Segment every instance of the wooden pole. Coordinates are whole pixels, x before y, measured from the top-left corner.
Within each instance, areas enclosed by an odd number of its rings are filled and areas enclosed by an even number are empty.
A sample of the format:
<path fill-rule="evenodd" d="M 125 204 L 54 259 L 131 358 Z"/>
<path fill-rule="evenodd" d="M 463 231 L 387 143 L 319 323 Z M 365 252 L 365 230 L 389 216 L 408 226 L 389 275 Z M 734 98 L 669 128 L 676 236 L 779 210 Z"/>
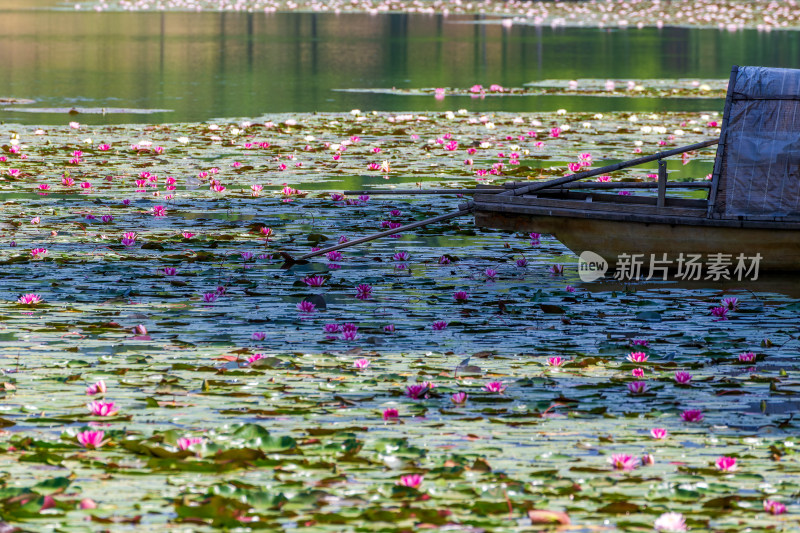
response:
<path fill-rule="evenodd" d="M 411 196 L 420 195 L 448 195 L 497 194 L 501 193 L 513 187 L 499 186 L 490 187 L 459 189 L 387 189 L 365 190 L 347 190 L 342 193 L 348 195 L 367 195 L 380 196 L 407 195 Z M 556 191 L 564 189 L 589 189 L 602 190 L 625 189 L 658 189 L 658 182 L 590 182 L 588 183 L 570 183 L 547 189 L 543 191 Z M 707 189 L 711 187 L 711 182 L 691 181 L 693 182 L 679 182 L 667 183 L 667 189 Z M 513 186 L 520 186 L 516 181 Z"/>
<path fill-rule="evenodd" d="M 622 162 L 592 170 L 581 172 L 560 178 L 518 187 L 498 193 L 498 196 L 516 196 L 544 190 L 582 179 L 650 162 L 674 155 L 703 148 L 718 143 L 719 139 L 714 139 L 638 158 L 633 160 Z M 383 237 L 400 233 L 423 226 L 457 217 L 470 212 L 474 209 L 475 203 L 471 200 L 459 205 L 458 210 L 382 232 L 329 247 L 306 254 L 295 259 L 285 252 L 280 253 L 287 260 L 285 264 L 287 268 L 298 261 L 302 261 L 334 251 L 374 240 Z"/>

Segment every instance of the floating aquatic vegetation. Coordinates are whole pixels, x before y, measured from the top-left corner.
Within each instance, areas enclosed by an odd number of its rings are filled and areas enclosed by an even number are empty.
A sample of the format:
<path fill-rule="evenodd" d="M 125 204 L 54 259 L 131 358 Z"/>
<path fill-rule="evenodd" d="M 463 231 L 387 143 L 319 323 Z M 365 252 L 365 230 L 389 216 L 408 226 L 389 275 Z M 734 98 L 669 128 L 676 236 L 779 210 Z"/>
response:
<path fill-rule="evenodd" d="M 721 99 L 725 98 L 728 80 L 716 79 L 711 80 L 681 79 L 676 80 L 656 79 L 617 80 L 579 79 L 577 80 L 545 80 L 527 83 L 522 87 L 508 87 L 475 85 L 469 88 L 421 88 L 417 89 L 387 88 L 349 88 L 336 90 L 342 92 L 371 93 L 414 96 L 431 95 L 441 100 L 448 96 L 467 96 L 474 98 L 522 96 L 557 95 L 638 98 L 680 98 Z"/>
<path fill-rule="evenodd" d="M 436 215 L 460 201 L 454 196 L 343 195 L 341 191 L 395 188 L 465 188 L 480 183 L 546 179 L 566 173 L 570 162 L 585 168 L 718 135 L 718 114 L 453 113 L 354 113 L 281 115 L 243 121 L 146 126 L 0 127 L 0 371 L 0 464 L 0 510 L 4 521 L 29 529 L 84 527 L 86 517 L 101 528 L 205 527 L 280 530 L 409 530 L 425 527 L 503 530 L 548 523 L 627 529 L 792 529 L 797 513 L 796 384 L 798 303 L 786 294 L 720 284 L 689 291 L 670 284 L 616 286 L 580 283 L 574 257 L 551 236 L 480 230 L 466 217 L 349 249 L 282 271 L 278 252 L 301 253 Z M 711 170 L 713 150 L 669 163 L 674 177 L 703 179 Z M 648 181 L 648 168 L 611 175 L 610 180 Z M 724 322 L 708 310 L 723 305 Z M 462 163 L 468 155 L 484 176 Z M 367 163 L 391 164 L 368 172 Z"/>

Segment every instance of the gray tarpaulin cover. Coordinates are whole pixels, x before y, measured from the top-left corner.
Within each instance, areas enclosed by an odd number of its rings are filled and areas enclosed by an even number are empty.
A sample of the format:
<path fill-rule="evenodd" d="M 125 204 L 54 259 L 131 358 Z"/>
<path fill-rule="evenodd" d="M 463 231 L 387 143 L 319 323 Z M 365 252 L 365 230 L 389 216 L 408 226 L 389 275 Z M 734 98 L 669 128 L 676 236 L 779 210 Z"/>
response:
<path fill-rule="evenodd" d="M 727 134 L 721 156 L 719 183 L 714 211 L 723 216 L 783 216 L 800 214 L 800 70 L 756 67 L 739 67 L 734 86 L 728 88 L 731 104 L 727 124 Z"/>

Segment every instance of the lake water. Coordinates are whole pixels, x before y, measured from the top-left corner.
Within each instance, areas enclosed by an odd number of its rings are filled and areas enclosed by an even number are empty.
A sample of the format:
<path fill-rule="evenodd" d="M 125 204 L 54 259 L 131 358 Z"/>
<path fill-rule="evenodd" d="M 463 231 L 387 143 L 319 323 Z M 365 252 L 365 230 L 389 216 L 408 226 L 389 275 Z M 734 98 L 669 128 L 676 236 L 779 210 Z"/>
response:
<path fill-rule="evenodd" d="M 39 9 L 13 9 L 28 2 L 15 2 L 0 15 L 0 96 L 34 99 L 34 108 L 106 107 L 172 110 L 153 114 L 80 115 L 80 122 L 90 123 L 201 121 L 217 117 L 252 117 L 267 113 L 366 110 L 446 110 L 464 108 L 474 111 L 551 111 L 561 108 L 586 111 L 722 110 L 720 100 L 677 100 L 549 96 L 471 98 L 451 96 L 440 102 L 431 97 L 335 92 L 340 88 L 381 88 L 468 87 L 476 83 L 515 86 L 540 79 L 607 78 L 727 78 L 733 63 L 796 67 L 800 55 L 799 34 L 786 32 L 727 31 L 673 28 L 636 30 L 558 29 L 517 26 L 506 28 L 476 17 L 450 17 L 415 15 L 252 14 L 238 13 L 102 13 Z M 0 120 L 33 124 L 64 124 L 67 114 L 11 111 L 0 109 Z"/>

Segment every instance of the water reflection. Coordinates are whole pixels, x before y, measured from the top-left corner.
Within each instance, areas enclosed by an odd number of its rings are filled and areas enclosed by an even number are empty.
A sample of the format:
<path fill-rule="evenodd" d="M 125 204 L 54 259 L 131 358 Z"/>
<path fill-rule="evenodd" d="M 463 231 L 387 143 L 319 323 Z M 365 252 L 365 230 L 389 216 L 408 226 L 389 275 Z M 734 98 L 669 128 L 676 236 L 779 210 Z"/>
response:
<path fill-rule="evenodd" d="M 166 108 L 174 112 L 147 116 L 115 115 L 80 117 L 87 123 L 184 121 L 283 112 L 370 110 L 441 110 L 463 107 L 471 110 L 544 111 L 563 107 L 588 111 L 633 110 L 715 110 L 722 105 L 715 101 L 664 100 L 578 97 L 528 97 L 475 99 L 449 96 L 441 103 L 430 97 L 409 97 L 380 94 L 335 93 L 330 89 L 356 87 L 466 87 L 475 83 L 514 86 L 545 78 L 610 77 L 620 78 L 727 77 L 732 64 L 795 66 L 798 62 L 798 35 L 794 32 L 726 32 L 675 28 L 634 30 L 559 29 L 481 24 L 482 18 L 411 15 L 371 15 L 214 13 L 96 13 L 61 11 L 9 11 L 0 16 L 0 95 L 37 99 L 37 107 L 99 107 Z M 64 115 L 35 115 L 2 111 L 1 119 L 33 123 L 64 123 Z"/>

